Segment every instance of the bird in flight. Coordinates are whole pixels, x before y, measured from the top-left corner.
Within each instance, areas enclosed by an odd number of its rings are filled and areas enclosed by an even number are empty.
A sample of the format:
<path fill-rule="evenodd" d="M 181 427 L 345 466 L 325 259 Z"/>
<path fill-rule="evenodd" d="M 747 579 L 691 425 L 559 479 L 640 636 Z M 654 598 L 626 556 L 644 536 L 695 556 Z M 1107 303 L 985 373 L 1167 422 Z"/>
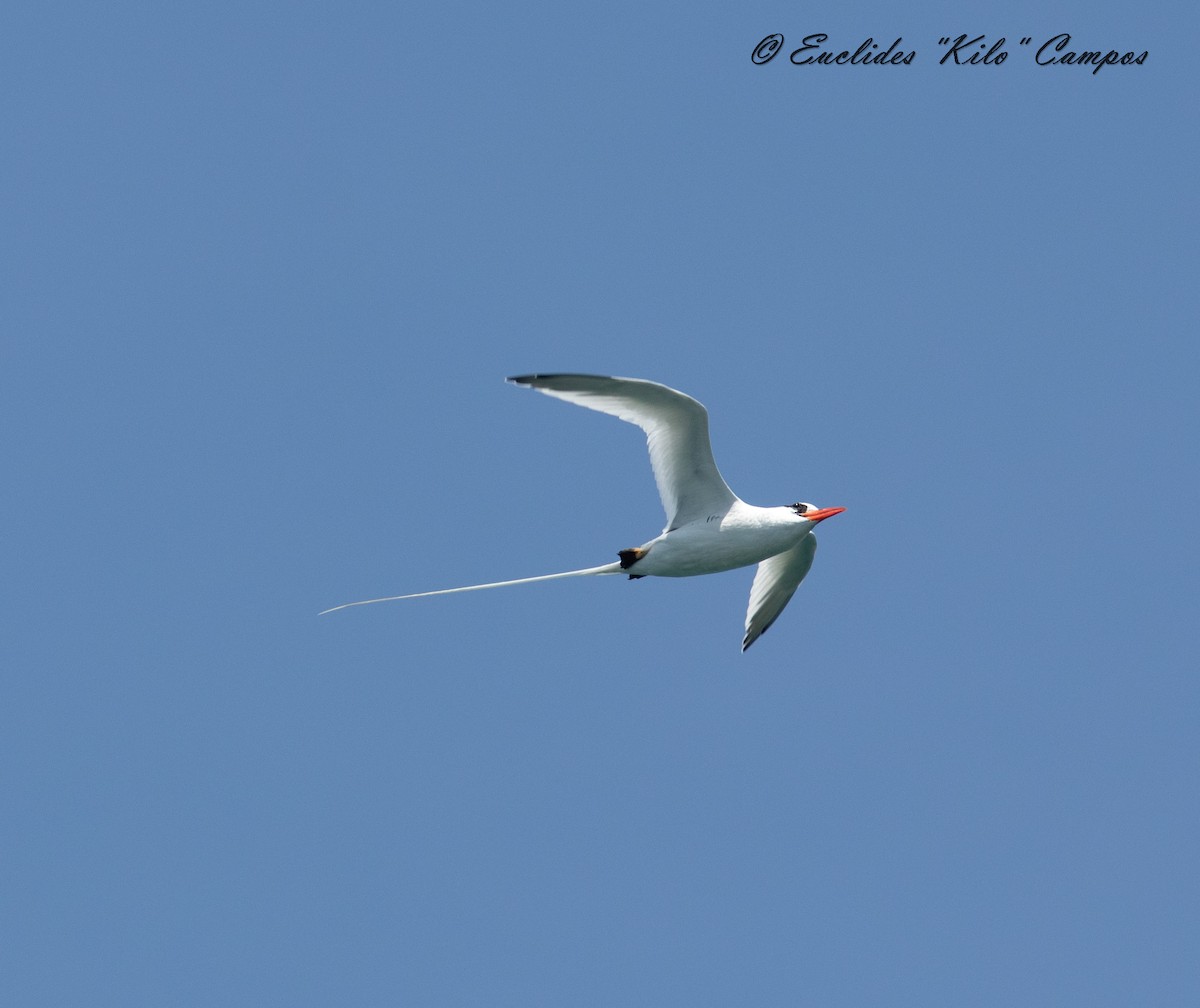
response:
<path fill-rule="evenodd" d="M 463 592 L 580 576 L 627 574 L 631 580 L 647 576 L 682 577 L 714 573 L 758 564 L 751 590 L 741 650 L 746 650 L 774 623 L 811 567 L 817 545 L 812 531 L 819 522 L 846 510 L 841 507 L 821 508 L 802 502 L 776 507 L 759 507 L 745 503 L 732 492 L 716 468 L 709 439 L 707 410 L 697 400 L 664 385 L 640 379 L 577 374 L 535 374 L 512 377 L 507 381 L 637 424 L 646 434 L 652 468 L 668 522 L 661 534 L 643 545 L 620 550 L 617 562 L 590 568 L 526 578 L 354 602 L 327 609 L 325 613 L 365 604 Z"/>

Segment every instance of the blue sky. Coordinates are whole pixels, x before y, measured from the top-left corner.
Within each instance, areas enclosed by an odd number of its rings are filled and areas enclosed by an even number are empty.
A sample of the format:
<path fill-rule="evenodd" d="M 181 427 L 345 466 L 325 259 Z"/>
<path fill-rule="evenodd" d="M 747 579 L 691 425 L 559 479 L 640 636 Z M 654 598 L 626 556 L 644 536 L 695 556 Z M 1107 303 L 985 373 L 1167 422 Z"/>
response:
<path fill-rule="evenodd" d="M 2 741 L 5 1003 L 28 1005 L 1189 1005 L 1200 995 L 1197 745 L 1195 83 L 1180 6 L 1121 10 L 1074 3 L 998 8 L 672 4 L 593 7 L 280 3 L 28 5 L 8 15 L 3 44 L 5 338 L 0 346 L 7 527 Z M 824 526 L 815 569 L 776 626 L 744 656 L 738 648 L 752 571 L 686 580 L 584 579 L 315 615 L 338 602 L 593 566 L 658 533 L 663 518 L 638 430 L 503 383 L 504 375 L 564 370 L 647 377 L 687 391 L 709 406 L 717 464 L 738 495 L 760 505 L 806 500 L 849 510 Z M 785 55 L 816 31 L 850 51 L 868 36 L 918 52 L 909 67 L 793 67 Z M 1083 48 L 1150 51 L 1142 67 L 1036 67 L 1031 49 L 1064 30 Z M 1009 39 L 1003 66 L 937 66 L 939 37 L 965 32 Z M 749 55 L 771 32 L 785 35 L 785 54 L 758 66 Z"/>

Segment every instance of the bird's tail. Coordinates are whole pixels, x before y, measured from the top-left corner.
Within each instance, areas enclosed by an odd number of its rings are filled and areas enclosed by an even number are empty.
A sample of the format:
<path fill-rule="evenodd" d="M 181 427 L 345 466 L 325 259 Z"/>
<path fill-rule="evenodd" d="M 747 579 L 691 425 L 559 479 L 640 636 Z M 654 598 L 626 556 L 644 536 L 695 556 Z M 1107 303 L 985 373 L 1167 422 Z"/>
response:
<path fill-rule="evenodd" d="M 519 579 L 396 596 L 372 599 L 344 604 L 322 611 L 321 615 L 351 607 L 382 602 L 473 591 L 536 582 L 582 576 L 620 574 L 623 570 L 620 563 L 611 563 L 595 567 Z"/>

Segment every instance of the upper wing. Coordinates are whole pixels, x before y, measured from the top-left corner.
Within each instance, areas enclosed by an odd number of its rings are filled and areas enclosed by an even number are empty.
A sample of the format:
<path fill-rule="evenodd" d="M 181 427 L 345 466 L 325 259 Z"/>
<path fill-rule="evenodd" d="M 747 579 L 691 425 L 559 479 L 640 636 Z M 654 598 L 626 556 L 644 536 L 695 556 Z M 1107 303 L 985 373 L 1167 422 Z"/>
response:
<path fill-rule="evenodd" d="M 689 396 L 657 383 L 637 379 L 571 374 L 513 376 L 507 380 L 619 418 L 642 428 L 646 432 L 652 467 L 667 519 L 667 531 L 712 514 L 724 514 L 737 499 L 718 472 L 712 455 L 705 407 Z"/>
<path fill-rule="evenodd" d="M 742 650 L 744 651 L 770 627 L 788 603 L 812 565 L 816 549 L 816 537 L 810 532 L 792 549 L 762 561 L 759 565 L 751 590 Z"/>

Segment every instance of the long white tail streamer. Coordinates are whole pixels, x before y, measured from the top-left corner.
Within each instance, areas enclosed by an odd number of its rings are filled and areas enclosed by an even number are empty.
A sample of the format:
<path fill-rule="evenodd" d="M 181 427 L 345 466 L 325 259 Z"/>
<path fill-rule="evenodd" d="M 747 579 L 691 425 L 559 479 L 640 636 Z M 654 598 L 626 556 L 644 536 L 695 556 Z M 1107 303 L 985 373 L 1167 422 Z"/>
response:
<path fill-rule="evenodd" d="M 344 604 L 322 611 L 321 615 L 352 607 L 383 602 L 488 589 L 528 583 L 582 576 L 619 574 L 624 572 L 619 562 L 608 564 L 590 568 L 512 580 L 403 595 L 365 600 Z"/>

